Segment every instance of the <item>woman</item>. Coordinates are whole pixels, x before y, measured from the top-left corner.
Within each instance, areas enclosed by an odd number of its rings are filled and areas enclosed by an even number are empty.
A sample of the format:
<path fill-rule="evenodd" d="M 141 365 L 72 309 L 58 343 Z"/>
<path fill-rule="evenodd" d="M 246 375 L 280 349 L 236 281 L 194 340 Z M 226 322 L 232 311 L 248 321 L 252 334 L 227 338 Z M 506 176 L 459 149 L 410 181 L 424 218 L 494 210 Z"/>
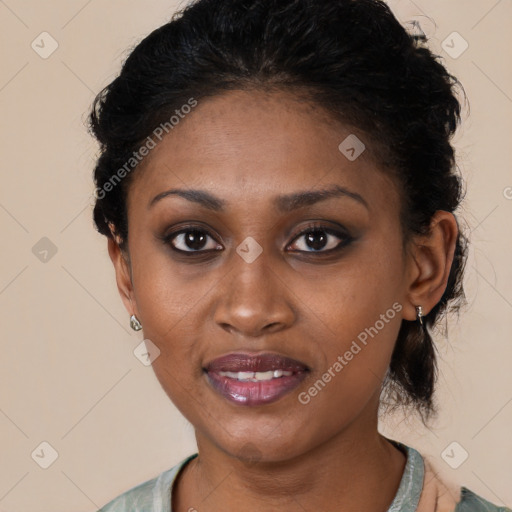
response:
<path fill-rule="evenodd" d="M 377 432 L 378 408 L 386 404 L 415 408 L 425 422 L 435 413 L 436 352 L 429 331 L 444 312 L 461 298 L 465 243 L 454 213 L 461 199 L 461 181 L 454 173 L 454 152 L 450 142 L 461 116 L 455 89 L 458 84 L 418 38 L 408 34 L 380 0 L 199 0 L 143 40 L 129 56 L 120 74 L 97 98 L 89 120 L 102 149 L 95 171 L 96 195 L 94 218 L 98 230 L 107 237 L 119 291 L 135 330 L 143 330 L 149 360 L 163 389 L 195 429 L 198 451 L 167 471 L 112 500 L 101 511 L 267 511 L 314 510 L 432 512 L 502 510 L 469 490 L 441 481 L 418 451 Z"/>

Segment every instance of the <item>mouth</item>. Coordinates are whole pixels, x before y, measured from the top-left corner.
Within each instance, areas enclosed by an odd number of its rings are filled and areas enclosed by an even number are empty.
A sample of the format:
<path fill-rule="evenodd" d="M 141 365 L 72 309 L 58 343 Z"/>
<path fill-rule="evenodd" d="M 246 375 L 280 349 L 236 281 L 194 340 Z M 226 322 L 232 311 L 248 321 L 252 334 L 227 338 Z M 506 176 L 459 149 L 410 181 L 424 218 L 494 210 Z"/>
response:
<path fill-rule="evenodd" d="M 232 353 L 211 361 L 203 370 L 212 389 L 231 402 L 240 405 L 262 405 L 274 402 L 289 393 L 299 385 L 310 370 L 308 366 L 301 362 L 279 354 L 263 353 L 252 355 L 240 353 Z"/>

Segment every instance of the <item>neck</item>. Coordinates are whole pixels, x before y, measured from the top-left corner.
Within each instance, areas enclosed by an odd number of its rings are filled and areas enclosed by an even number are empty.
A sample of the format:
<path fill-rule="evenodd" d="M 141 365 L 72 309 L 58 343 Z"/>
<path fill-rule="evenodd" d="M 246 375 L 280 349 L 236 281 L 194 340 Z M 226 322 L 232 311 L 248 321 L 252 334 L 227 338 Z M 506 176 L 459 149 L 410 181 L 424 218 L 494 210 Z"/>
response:
<path fill-rule="evenodd" d="M 374 511 L 386 511 L 397 492 L 407 457 L 377 432 L 377 412 L 375 408 L 373 422 L 363 417 L 357 419 L 337 435 L 297 457 L 276 462 L 260 461 L 249 463 L 240 460 L 221 450 L 206 438 L 196 433 L 200 455 L 189 463 L 175 483 L 173 497 L 173 511 L 182 512 L 196 509 L 202 512 L 218 512 L 242 507 L 245 512 L 267 511 L 274 512 L 291 509 L 318 510 L 334 510 L 341 509 L 347 512 Z"/>

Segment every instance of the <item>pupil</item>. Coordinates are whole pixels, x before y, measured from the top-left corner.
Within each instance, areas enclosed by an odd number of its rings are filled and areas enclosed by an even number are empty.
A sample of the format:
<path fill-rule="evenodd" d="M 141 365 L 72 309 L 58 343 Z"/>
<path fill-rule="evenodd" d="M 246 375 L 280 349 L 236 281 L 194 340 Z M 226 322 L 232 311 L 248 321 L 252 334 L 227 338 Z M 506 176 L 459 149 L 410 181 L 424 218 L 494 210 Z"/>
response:
<path fill-rule="evenodd" d="M 307 235 L 307 242 L 310 247 L 316 250 L 318 250 L 322 249 L 325 245 L 326 241 L 326 237 L 322 231 L 313 231 Z M 315 240 L 316 237 L 316 242 Z"/>
<path fill-rule="evenodd" d="M 186 233 L 186 243 L 189 248 L 197 250 L 201 249 L 204 244 L 205 238 L 206 238 L 204 234 L 198 231 L 191 231 Z"/>

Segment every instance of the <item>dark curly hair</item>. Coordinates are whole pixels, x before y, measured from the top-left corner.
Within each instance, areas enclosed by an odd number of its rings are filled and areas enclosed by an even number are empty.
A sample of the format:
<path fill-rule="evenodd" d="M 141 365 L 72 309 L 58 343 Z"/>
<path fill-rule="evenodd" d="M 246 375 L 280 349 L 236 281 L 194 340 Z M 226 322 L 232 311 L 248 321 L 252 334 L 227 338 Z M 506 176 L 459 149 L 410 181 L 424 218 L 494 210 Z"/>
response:
<path fill-rule="evenodd" d="M 413 235 L 426 233 L 436 210 L 454 212 L 462 198 L 462 183 L 456 172 L 454 151 L 450 141 L 460 120 L 461 106 L 456 95 L 459 83 L 424 44 L 426 38 L 409 35 L 382 0 L 197 0 L 174 15 L 171 21 L 152 32 L 136 46 L 126 60 L 118 77 L 97 95 L 89 117 L 90 129 L 99 142 L 101 151 L 95 167 L 96 199 L 93 216 L 98 232 L 115 238 L 124 251 L 128 236 L 126 196 L 133 174 L 126 165 L 151 133 L 184 105 L 231 90 L 285 90 L 327 110 L 332 118 L 363 133 L 370 152 L 383 170 L 394 176 L 401 189 L 401 221 L 405 244 Z M 463 299 L 462 277 L 466 251 L 466 238 L 460 231 L 446 290 L 440 301 L 426 317 L 423 328 L 419 323 L 403 320 L 381 395 L 381 404 L 389 400 L 390 407 L 414 405 L 424 420 L 437 412 L 433 399 L 437 370 L 435 348 L 429 331 L 448 306 L 457 310 Z M 124 166 L 123 180 L 118 171 Z"/>

